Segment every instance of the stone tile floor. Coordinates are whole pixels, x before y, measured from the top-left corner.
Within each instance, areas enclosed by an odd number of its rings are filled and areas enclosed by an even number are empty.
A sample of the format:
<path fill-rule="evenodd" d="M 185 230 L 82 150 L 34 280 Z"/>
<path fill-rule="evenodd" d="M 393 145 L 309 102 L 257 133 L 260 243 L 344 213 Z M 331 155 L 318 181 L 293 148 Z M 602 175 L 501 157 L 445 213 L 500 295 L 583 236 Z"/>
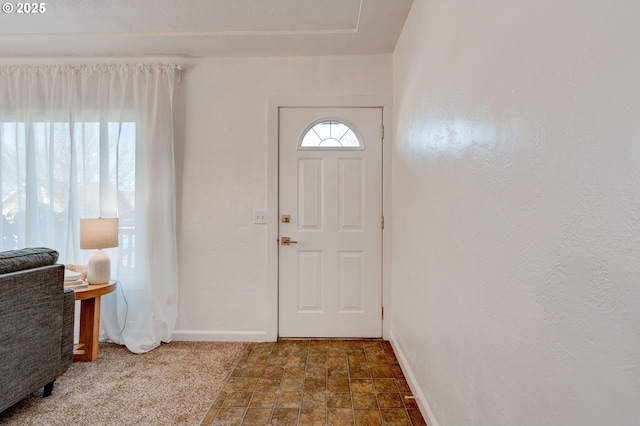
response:
<path fill-rule="evenodd" d="M 313 426 L 376 425 L 390 425 L 427 426 L 421 414 L 389 342 L 377 339 L 356 340 L 318 339 L 310 340 L 286 339 L 275 342 L 250 343 L 200 425 L 309 425 Z"/>

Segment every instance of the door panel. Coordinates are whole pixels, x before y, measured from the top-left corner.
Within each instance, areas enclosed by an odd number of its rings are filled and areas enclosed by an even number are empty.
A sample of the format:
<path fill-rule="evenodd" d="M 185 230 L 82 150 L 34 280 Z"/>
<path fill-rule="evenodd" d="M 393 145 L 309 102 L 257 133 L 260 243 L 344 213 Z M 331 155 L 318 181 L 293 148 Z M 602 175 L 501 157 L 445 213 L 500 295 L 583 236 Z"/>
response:
<path fill-rule="evenodd" d="M 323 307 L 322 298 L 322 277 L 323 253 L 319 251 L 298 251 L 298 271 L 297 282 L 298 304 L 298 312 L 322 312 Z"/>
<path fill-rule="evenodd" d="M 364 252 L 338 252 L 338 284 L 339 296 L 338 313 L 356 312 L 361 313 L 364 309 Z"/>
<path fill-rule="evenodd" d="M 382 212 L 382 108 L 305 108 L 293 107 L 279 109 L 279 215 L 289 215 L 288 221 L 279 222 L 279 336 L 284 337 L 381 337 L 381 296 L 382 232 L 380 223 Z M 308 147 L 301 145 L 305 132 L 316 123 L 322 123 L 308 131 L 316 133 L 305 138 L 305 145 L 326 139 L 328 144 Z M 346 126 L 331 126 L 337 121 L 347 124 L 354 134 L 345 133 Z M 283 237 L 289 237 L 292 242 L 287 245 L 282 245 Z"/>
<path fill-rule="evenodd" d="M 340 176 L 339 191 L 339 211 L 340 215 L 339 230 L 344 231 L 350 230 L 355 231 L 359 231 L 363 230 L 364 196 L 364 173 L 363 161 L 359 159 L 353 160 L 342 159 L 339 164 Z"/>
<path fill-rule="evenodd" d="M 324 210 L 322 185 L 323 181 L 323 159 L 298 159 L 299 172 L 298 176 L 299 184 L 298 202 L 299 204 L 298 210 L 300 215 L 300 228 L 306 230 L 321 230 L 322 228 Z"/>

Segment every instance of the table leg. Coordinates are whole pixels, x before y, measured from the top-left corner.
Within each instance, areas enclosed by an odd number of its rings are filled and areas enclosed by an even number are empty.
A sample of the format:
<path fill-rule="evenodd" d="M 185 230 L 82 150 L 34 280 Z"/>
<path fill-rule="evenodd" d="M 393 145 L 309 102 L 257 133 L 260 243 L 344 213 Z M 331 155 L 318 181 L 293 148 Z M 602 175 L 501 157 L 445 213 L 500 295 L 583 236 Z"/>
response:
<path fill-rule="evenodd" d="M 74 361 L 94 361 L 98 358 L 100 307 L 100 296 L 90 299 L 81 300 L 79 326 L 80 324 L 79 337 L 79 342 L 74 349 Z"/>

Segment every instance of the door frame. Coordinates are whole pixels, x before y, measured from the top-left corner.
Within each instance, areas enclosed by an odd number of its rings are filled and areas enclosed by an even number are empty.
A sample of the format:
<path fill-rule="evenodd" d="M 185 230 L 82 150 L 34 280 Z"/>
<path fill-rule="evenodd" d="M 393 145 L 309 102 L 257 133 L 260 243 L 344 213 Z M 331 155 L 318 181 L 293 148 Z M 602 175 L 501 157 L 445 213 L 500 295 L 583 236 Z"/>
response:
<path fill-rule="evenodd" d="M 279 260 L 278 256 L 279 204 L 279 109 L 286 107 L 382 107 L 384 132 L 382 151 L 382 213 L 385 219 L 385 224 L 382 236 L 382 305 L 389 304 L 389 286 L 391 274 L 390 262 L 391 232 L 391 172 L 392 100 L 390 96 L 355 96 L 270 96 L 268 100 L 267 123 L 267 269 L 266 296 L 267 312 L 266 341 L 276 341 L 278 337 L 278 303 L 279 295 L 278 282 Z M 388 322 L 382 317 L 382 337 L 388 340 Z"/>

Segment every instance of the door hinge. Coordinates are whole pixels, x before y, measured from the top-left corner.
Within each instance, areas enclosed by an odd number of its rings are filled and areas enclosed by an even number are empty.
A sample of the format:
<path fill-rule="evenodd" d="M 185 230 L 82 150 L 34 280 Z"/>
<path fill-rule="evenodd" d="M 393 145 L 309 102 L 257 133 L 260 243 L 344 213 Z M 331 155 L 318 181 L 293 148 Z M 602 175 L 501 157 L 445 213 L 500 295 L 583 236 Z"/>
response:
<path fill-rule="evenodd" d="M 381 229 L 384 229 L 385 225 L 385 223 L 384 216 L 381 216 Z"/>
<path fill-rule="evenodd" d="M 381 139 L 384 139 L 384 127 L 382 124 L 381 129 Z"/>
<path fill-rule="evenodd" d="M 381 306 L 381 319 L 384 319 L 384 308 L 385 307 Z"/>

